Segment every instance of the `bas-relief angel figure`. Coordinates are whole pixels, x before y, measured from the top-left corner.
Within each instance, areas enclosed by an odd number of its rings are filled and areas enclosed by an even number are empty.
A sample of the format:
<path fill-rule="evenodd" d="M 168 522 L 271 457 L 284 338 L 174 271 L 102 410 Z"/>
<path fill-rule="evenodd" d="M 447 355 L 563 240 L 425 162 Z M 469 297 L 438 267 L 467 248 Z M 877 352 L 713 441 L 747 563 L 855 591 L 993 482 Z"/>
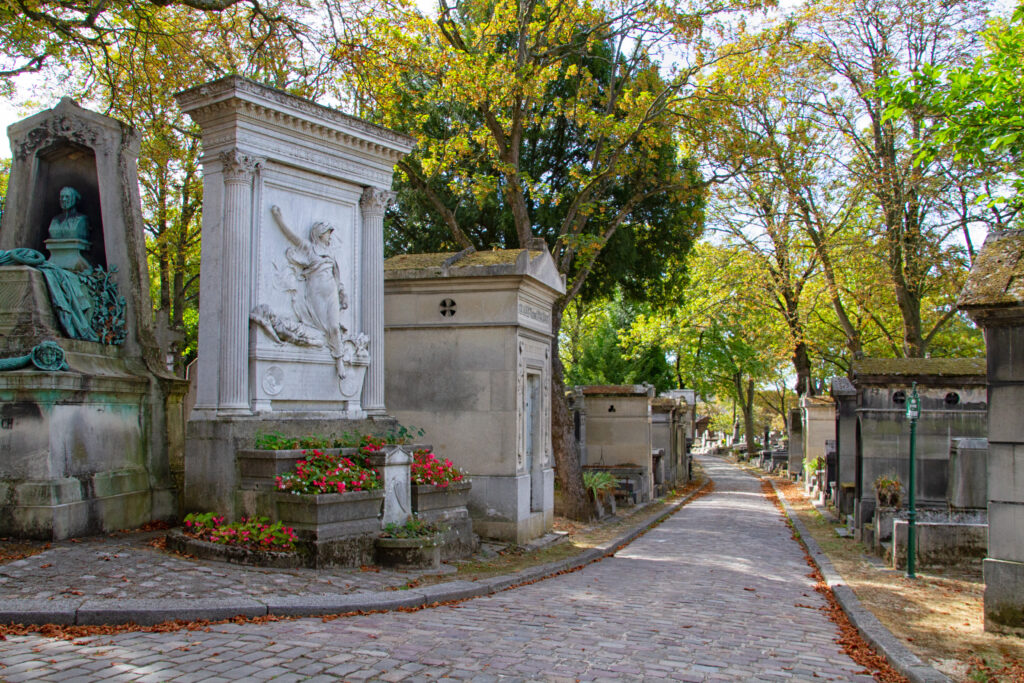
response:
<path fill-rule="evenodd" d="M 308 240 L 298 236 L 285 221 L 279 206 L 273 205 L 271 213 L 281 231 L 291 244 L 284 253 L 293 270 L 299 286 L 292 294 L 292 303 L 296 320 L 287 319 L 273 313 L 265 304 L 256 307 L 250 317 L 263 327 L 274 340 L 313 346 L 326 346 L 335 360 L 338 377 L 343 380 L 346 375 L 345 362 L 351 353 L 346 354 L 345 343 L 347 330 L 341 322 L 341 311 L 348 308 L 339 267 L 331 252 L 333 225 L 319 220 L 310 227 Z M 323 336 L 322 343 L 310 332 L 314 330 Z"/>

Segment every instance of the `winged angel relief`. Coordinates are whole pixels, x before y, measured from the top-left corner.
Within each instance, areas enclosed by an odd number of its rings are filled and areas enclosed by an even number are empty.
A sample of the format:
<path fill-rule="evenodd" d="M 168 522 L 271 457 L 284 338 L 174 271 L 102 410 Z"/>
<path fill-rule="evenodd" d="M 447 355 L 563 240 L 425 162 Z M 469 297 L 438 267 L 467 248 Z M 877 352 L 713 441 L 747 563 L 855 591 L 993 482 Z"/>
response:
<path fill-rule="evenodd" d="M 288 343 L 301 346 L 326 347 L 334 360 L 339 381 L 345 379 L 348 365 L 355 361 L 365 362 L 369 360 L 368 337 L 364 334 L 350 335 L 341 321 L 341 311 L 349 307 L 341 280 L 340 269 L 331 252 L 331 244 L 334 227 L 327 222 L 317 221 L 310 227 L 308 240 L 300 237 L 288 226 L 279 207 L 271 206 L 271 213 L 281 231 L 291 244 L 286 250 L 287 268 L 280 268 L 275 264 L 277 272 L 277 286 L 289 295 L 293 316 L 281 315 L 274 312 L 265 304 L 258 305 L 251 312 L 250 319 L 258 325 L 278 344 Z"/>

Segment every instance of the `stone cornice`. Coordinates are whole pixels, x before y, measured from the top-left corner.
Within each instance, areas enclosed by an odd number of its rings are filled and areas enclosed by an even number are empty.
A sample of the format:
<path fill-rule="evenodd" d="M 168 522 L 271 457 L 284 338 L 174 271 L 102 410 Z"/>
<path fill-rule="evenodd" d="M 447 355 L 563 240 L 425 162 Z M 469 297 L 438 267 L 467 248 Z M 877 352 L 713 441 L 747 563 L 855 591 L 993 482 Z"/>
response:
<path fill-rule="evenodd" d="M 341 112 L 263 85 L 240 76 L 227 77 L 178 93 L 175 97 L 182 111 L 195 119 L 209 118 L 223 112 L 236 111 L 252 118 L 286 128 L 298 133 L 384 157 L 393 161 L 407 154 L 415 144 L 414 139 Z"/>

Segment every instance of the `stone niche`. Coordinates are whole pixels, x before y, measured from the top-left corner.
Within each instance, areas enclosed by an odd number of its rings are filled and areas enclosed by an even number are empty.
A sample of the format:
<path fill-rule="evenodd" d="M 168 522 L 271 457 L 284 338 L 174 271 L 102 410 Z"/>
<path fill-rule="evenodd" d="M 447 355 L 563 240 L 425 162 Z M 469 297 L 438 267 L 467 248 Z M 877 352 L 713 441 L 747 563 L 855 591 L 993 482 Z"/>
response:
<path fill-rule="evenodd" d="M 651 500 L 656 490 L 655 462 L 652 439 L 653 424 L 651 403 L 654 398 L 654 388 L 647 385 L 601 385 L 580 387 L 586 419 L 586 466 L 612 472 L 631 489 L 626 502 L 635 504 Z"/>
<path fill-rule="evenodd" d="M 426 430 L 425 438 L 454 463 L 468 471 L 472 480 L 469 507 L 476 534 L 521 543 L 550 532 L 553 521 L 553 464 L 551 448 L 551 309 L 565 285 L 547 251 L 499 250 L 476 253 L 403 255 L 385 261 L 385 304 L 388 407 L 397 420 Z"/>
<path fill-rule="evenodd" d="M 860 528 L 872 521 L 875 507 L 874 481 L 878 476 L 897 475 L 904 488 L 903 503 L 907 500 L 906 488 L 909 476 L 909 423 L 906 417 L 906 402 L 915 381 L 921 402 L 921 412 L 916 429 L 916 500 L 918 506 L 946 510 L 948 505 L 951 439 L 985 436 L 987 429 L 985 360 L 980 358 L 866 359 L 854 361 L 852 366 L 853 384 L 856 389 L 856 410 L 851 427 L 856 439 L 855 500 L 855 527 Z"/>
<path fill-rule="evenodd" d="M 233 514 L 232 499 L 238 483 L 235 454 L 239 447 L 251 447 L 256 432 L 277 431 L 292 435 L 378 430 L 394 423 L 385 415 L 383 333 L 383 214 L 389 200 L 394 164 L 414 146 L 410 138 L 241 77 L 229 76 L 177 94 L 178 105 L 202 128 L 204 196 L 196 402 L 190 414 L 184 491 L 186 509 L 214 509 Z"/>
<path fill-rule="evenodd" d="M 0 373 L 0 535 L 56 539 L 138 526 L 152 520 L 172 520 L 179 510 L 174 478 L 181 475 L 184 433 L 182 399 L 187 385 L 166 372 L 154 333 L 137 175 L 138 135 L 130 126 L 79 107 L 68 98 L 55 107 L 14 124 L 7 129 L 14 158 L 0 232 L 0 292 L 0 358 L 20 357 L 48 341 L 63 349 L 65 365 L 45 370 L 33 365 Z M 107 289 L 108 301 L 87 296 L 80 300 L 91 302 L 80 314 L 84 327 L 68 326 L 67 312 L 54 306 L 48 283 L 57 260 L 50 221 L 65 211 L 60 204 L 63 187 L 76 190 L 75 211 L 90 228 L 75 242 L 71 263 L 82 264 L 77 272 L 63 271 L 63 281 L 82 283 L 96 265 L 116 283 L 117 293 Z M 16 256 L 18 249 L 32 249 L 51 259 L 30 266 Z M 104 327 L 95 311 L 117 309 Z"/>
<path fill-rule="evenodd" d="M 984 331 L 986 346 L 988 469 L 988 553 L 983 565 L 985 582 L 984 609 L 986 629 L 1024 635 L 1024 419 L 1024 321 L 1024 230 L 991 231 L 975 260 L 958 304 Z"/>

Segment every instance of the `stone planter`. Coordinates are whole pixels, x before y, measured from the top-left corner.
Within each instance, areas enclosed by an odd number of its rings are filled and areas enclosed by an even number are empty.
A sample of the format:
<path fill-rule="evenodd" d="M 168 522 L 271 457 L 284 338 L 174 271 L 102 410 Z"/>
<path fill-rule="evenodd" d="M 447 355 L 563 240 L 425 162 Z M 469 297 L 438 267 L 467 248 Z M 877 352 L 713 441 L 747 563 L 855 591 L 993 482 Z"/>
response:
<path fill-rule="evenodd" d="M 373 562 L 373 536 L 380 531 L 380 515 L 384 500 L 384 490 L 372 490 L 339 494 L 299 495 L 287 493 L 274 494 L 277 519 L 293 528 L 305 553 L 309 554 L 311 565 L 316 567 L 335 566 L 362 566 Z"/>
<path fill-rule="evenodd" d="M 463 558 L 472 555 L 478 547 L 479 539 L 474 532 L 467 506 L 472 485 L 470 481 L 461 481 L 442 487 L 427 485 L 411 485 L 412 511 L 423 521 L 444 525 L 448 529 L 442 533 L 440 538 L 441 558 L 447 560 Z"/>
<path fill-rule="evenodd" d="M 378 564 L 385 567 L 399 569 L 439 569 L 441 557 L 440 536 L 433 536 L 425 538 L 377 538 L 375 542 L 376 558 Z"/>
<path fill-rule="evenodd" d="M 250 490 L 276 490 L 276 477 L 295 470 L 298 462 L 306 458 L 308 449 L 274 450 L 248 449 L 239 449 L 236 456 L 238 468 L 240 488 Z M 358 448 L 346 448 L 344 449 L 316 449 L 328 455 L 344 455 L 350 457 L 358 454 Z"/>
<path fill-rule="evenodd" d="M 379 518 L 384 497 L 384 490 L 376 490 L 329 494 L 303 494 L 281 493 L 274 495 L 278 520 L 293 527 L 300 536 L 311 535 L 318 540 L 325 540 L 353 534 L 379 531 Z"/>
<path fill-rule="evenodd" d="M 413 512 L 430 522 L 435 520 L 428 519 L 428 515 L 442 511 L 454 510 L 466 507 L 472 484 L 468 481 L 460 481 L 441 487 L 430 485 L 411 485 L 412 507 Z"/>
<path fill-rule="evenodd" d="M 210 560 L 250 566 L 286 569 L 302 568 L 308 566 L 309 558 L 297 552 L 276 552 L 255 550 L 204 541 L 185 534 L 179 528 L 169 531 L 166 537 L 168 549 L 204 560 Z"/>

